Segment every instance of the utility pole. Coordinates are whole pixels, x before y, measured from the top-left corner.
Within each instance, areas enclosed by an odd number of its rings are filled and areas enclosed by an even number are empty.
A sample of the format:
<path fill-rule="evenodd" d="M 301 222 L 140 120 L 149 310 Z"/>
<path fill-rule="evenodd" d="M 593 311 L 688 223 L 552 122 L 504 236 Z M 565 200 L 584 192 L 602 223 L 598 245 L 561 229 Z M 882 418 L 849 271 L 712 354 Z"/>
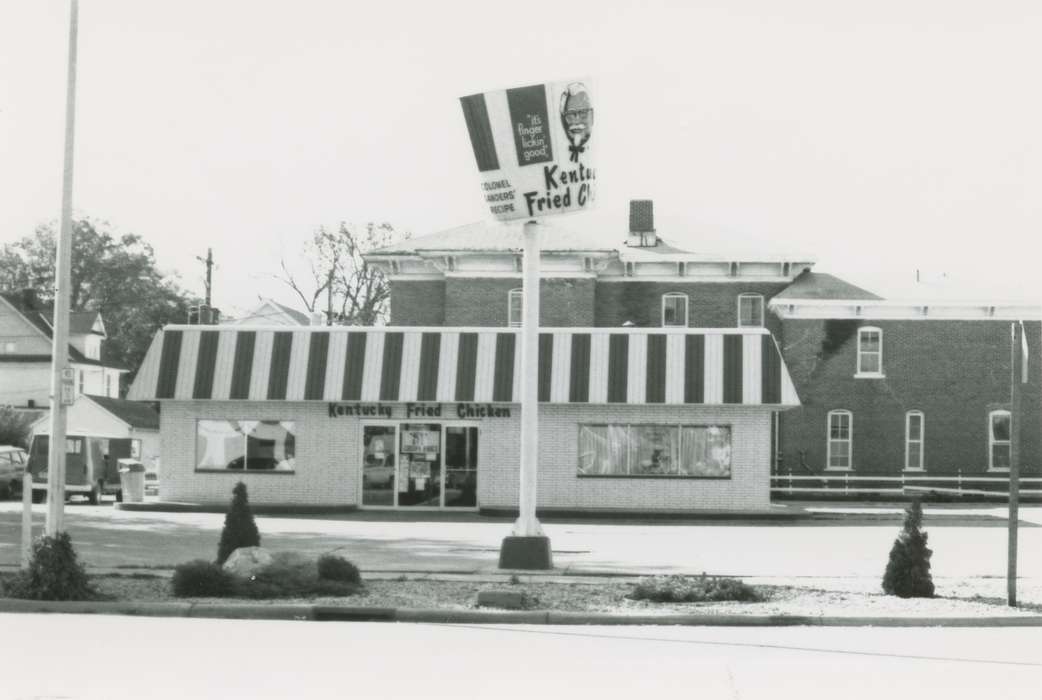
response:
<path fill-rule="evenodd" d="M 65 131 L 61 220 L 56 250 L 56 259 L 50 407 L 50 440 L 48 454 L 48 505 L 45 532 L 48 536 L 54 536 L 63 530 L 66 459 L 66 406 L 73 399 L 71 368 L 67 368 L 69 353 L 68 347 L 72 240 L 72 206 L 74 150 L 75 94 L 77 46 L 78 0 L 70 0 L 70 12 Z"/>
<path fill-rule="evenodd" d="M 208 248 L 207 252 L 207 256 L 205 259 L 198 256 L 195 258 L 206 265 L 205 291 L 205 305 L 210 308 L 211 304 L 211 297 L 212 275 L 213 261 L 212 248 Z"/>
<path fill-rule="evenodd" d="M 1010 444 L 1009 498 L 1008 503 L 1008 533 L 1007 590 L 1008 606 L 1017 607 L 1017 593 L 1016 589 L 1018 544 L 1020 473 L 1020 443 L 1022 413 L 1020 406 L 1021 393 L 1017 385 L 1027 381 L 1027 349 L 1024 326 L 1020 324 L 1020 362 L 1018 363 L 1018 346 L 1017 323 L 1011 326 Z M 1018 379 L 1018 364 L 1022 365 Z"/>

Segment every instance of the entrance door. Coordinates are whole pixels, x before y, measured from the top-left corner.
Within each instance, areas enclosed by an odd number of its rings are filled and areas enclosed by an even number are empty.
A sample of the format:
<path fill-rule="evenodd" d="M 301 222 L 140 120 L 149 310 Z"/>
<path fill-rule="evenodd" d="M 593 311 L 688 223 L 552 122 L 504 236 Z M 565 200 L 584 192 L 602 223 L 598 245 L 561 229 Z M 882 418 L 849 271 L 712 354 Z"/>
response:
<path fill-rule="evenodd" d="M 393 506 L 395 502 L 396 428 L 392 425 L 364 425 L 363 430 L 362 488 L 362 505 L 367 506 Z"/>
<path fill-rule="evenodd" d="M 399 433 L 400 447 L 400 458 L 399 479 L 397 486 L 397 505 L 407 507 L 440 507 L 442 503 L 442 428 L 441 424 L 416 423 L 401 424 Z"/>

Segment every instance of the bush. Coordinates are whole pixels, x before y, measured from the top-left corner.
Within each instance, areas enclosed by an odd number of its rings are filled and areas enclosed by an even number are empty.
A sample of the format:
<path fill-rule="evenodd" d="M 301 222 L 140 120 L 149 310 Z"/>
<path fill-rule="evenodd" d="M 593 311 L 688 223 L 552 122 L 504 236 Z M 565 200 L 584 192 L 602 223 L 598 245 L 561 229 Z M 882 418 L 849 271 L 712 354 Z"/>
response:
<path fill-rule="evenodd" d="M 904 598 L 915 597 L 933 597 L 935 591 L 930 570 L 930 558 L 933 551 L 927 547 L 927 534 L 921 530 L 922 512 L 920 501 L 915 498 L 907 508 L 902 531 L 893 544 L 882 582 L 882 588 L 886 594 Z"/>
<path fill-rule="evenodd" d="M 288 553 L 276 553 L 272 563 L 248 579 L 237 579 L 237 595 L 250 598 L 268 598 L 321 596 L 346 596 L 356 594 L 361 588 L 360 581 L 333 580 L 322 576 L 320 568 L 314 560 L 307 560 Z M 338 557 L 330 557 L 338 559 L 354 569 L 354 565 Z"/>
<path fill-rule="evenodd" d="M 339 556 L 329 554 L 325 554 L 320 557 L 317 562 L 318 577 L 321 579 L 357 584 L 361 583 L 361 576 L 358 567 L 351 562 Z"/>
<path fill-rule="evenodd" d="M 28 569 L 18 573 L 8 585 L 6 593 L 11 597 L 38 600 L 73 601 L 98 599 L 98 595 L 91 585 L 84 569 L 78 561 L 69 536 L 67 532 L 60 532 L 56 535 L 39 537 L 33 544 L 33 553 Z"/>
<path fill-rule="evenodd" d="M 183 597 L 221 597 L 234 595 L 236 582 L 235 577 L 217 564 L 203 560 L 195 560 L 175 567 L 172 579 L 172 588 L 174 596 Z"/>
<path fill-rule="evenodd" d="M 218 549 L 217 564 L 223 564 L 236 549 L 243 547 L 260 546 L 260 536 L 248 502 L 246 485 L 242 482 L 238 482 L 233 490 L 233 496 L 229 511 L 226 515 Z"/>
<path fill-rule="evenodd" d="M 704 574 L 696 577 L 682 576 L 658 576 L 643 578 L 638 581 L 629 597 L 634 600 L 646 600 L 654 602 L 706 602 L 729 601 L 756 602 L 763 600 L 763 596 L 752 587 L 737 579 L 721 577 L 711 577 Z"/>

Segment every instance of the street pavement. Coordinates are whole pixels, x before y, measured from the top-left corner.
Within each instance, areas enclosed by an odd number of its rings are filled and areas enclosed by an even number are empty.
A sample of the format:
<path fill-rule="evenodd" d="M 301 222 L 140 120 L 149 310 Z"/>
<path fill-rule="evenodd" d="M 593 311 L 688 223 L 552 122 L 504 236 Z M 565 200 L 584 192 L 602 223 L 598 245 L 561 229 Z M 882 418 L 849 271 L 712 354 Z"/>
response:
<path fill-rule="evenodd" d="M 746 577 L 829 578 L 860 577 L 877 583 L 900 523 L 900 508 L 840 508 L 829 520 L 788 524 L 769 521 L 680 523 L 665 521 L 615 524 L 577 520 L 544 523 L 558 572 L 574 574 L 605 572 L 638 575 L 654 573 L 705 573 Z M 263 546 L 275 550 L 291 550 L 314 555 L 334 551 L 356 562 L 365 571 L 469 572 L 496 571 L 500 541 L 510 533 L 511 520 L 467 515 L 452 517 L 361 513 L 341 516 L 290 517 L 256 516 Z M 82 560 L 91 568 L 139 567 L 166 568 L 197 558 L 214 558 L 224 514 L 139 512 L 73 503 L 66 506 L 66 524 Z M 1005 577 L 1007 540 L 1003 507 L 927 509 L 925 525 L 933 551 L 932 567 L 935 578 Z M 1042 584 L 1042 507 L 1024 508 L 1020 534 L 1019 576 Z M 0 566 L 17 566 L 21 536 L 21 503 L 0 502 Z M 47 506 L 34 506 L 34 533 L 42 532 Z"/>
<path fill-rule="evenodd" d="M 831 699 L 858 700 L 942 698 L 950 700 L 993 698 L 1036 700 L 1042 687 L 1042 629 L 1013 629 L 581 627 L 280 622 L 90 616 L 0 614 L 0 652 L 5 668 L 0 694 L 6 698 L 259 698 L 526 698 L 689 698 L 739 700 Z M 47 652 L 47 640 L 59 640 L 57 656 Z"/>

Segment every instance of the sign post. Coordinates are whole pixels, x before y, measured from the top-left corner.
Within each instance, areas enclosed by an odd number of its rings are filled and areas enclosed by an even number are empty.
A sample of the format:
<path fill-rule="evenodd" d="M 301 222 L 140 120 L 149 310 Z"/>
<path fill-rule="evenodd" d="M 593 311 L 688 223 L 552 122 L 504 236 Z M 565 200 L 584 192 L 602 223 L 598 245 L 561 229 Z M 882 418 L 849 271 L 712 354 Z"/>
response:
<path fill-rule="evenodd" d="M 574 80 L 479 93 L 461 98 L 462 109 L 480 175 L 482 193 L 493 219 L 504 222 L 523 220 L 523 275 L 521 349 L 521 420 L 519 482 L 519 515 L 511 535 L 502 540 L 499 568 L 545 570 L 553 568 L 550 543 L 537 518 L 538 418 L 538 393 L 540 277 L 540 218 L 590 209 L 595 199 L 592 130 L 594 113 L 589 80 Z"/>

